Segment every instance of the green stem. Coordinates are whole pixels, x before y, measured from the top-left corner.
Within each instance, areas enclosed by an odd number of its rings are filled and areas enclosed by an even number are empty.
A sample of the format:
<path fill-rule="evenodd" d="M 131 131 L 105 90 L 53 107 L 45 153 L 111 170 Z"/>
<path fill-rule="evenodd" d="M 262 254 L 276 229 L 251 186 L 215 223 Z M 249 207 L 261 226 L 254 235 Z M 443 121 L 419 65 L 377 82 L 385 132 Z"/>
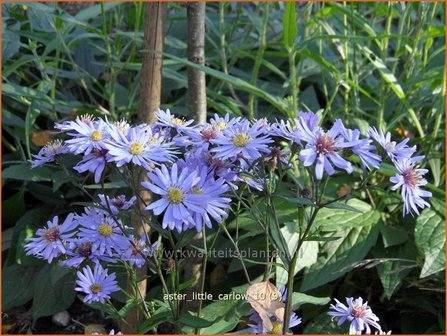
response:
<path fill-rule="evenodd" d="M 288 51 L 289 60 L 290 74 L 290 84 L 291 88 L 292 102 L 293 112 L 292 117 L 298 117 L 299 112 L 298 109 L 298 91 L 296 77 L 296 71 L 295 60 L 296 52 L 293 48 Z"/>
<path fill-rule="evenodd" d="M 204 292 L 205 284 L 205 280 L 208 252 L 207 247 L 205 226 L 203 224 L 202 228 L 203 246 L 204 253 L 205 251 L 204 256 L 202 260 L 202 273 L 201 282 L 200 293 L 203 294 Z M 198 313 L 197 315 L 200 319 L 202 310 L 202 305 L 203 301 L 199 300 Z M 199 334 L 200 330 L 200 328 L 196 328 L 195 330 L 195 334 Z"/>

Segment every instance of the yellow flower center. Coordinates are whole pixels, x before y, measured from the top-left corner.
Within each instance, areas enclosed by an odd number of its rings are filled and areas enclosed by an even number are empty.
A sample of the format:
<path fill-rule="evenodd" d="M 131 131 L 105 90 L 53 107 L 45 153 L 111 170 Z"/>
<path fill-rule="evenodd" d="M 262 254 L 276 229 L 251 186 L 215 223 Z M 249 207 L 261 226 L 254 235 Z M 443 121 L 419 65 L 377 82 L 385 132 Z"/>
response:
<path fill-rule="evenodd" d="M 102 289 L 100 285 L 95 283 L 93 284 L 92 284 L 90 288 L 93 294 L 98 294 L 101 290 Z"/>
<path fill-rule="evenodd" d="M 222 122 L 218 122 L 214 125 L 217 129 L 222 130 L 227 128 L 227 124 L 226 123 L 221 121 Z"/>
<path fill-rule="evenodd" d="M 172 124 L 177 125 L 183 125 L 184 123 L 185 122 L 181 119 L 177 118 L 172 118 L 172 121 L 171 119 Z"/>
<path fill-rule="evenodd" d="M 144 149 L 143 145 L 139 143 L 131 143 L 129 147 L 129 150 L 130 154 L 134 155 L 138 155 L 142 154 L 142 153 Z"/>
<path fill-rule="evenodd" d="M 93 141 L 98 141 L 102 140 L 103 136 L 101 132 L 97 130 L 96 130 L 92 132 L 90 138 Z"/>
<path fill-rule="evenodd" d="M 237 147 L 242 147 L 246 146 L 250 139 L 248 135 L 245 133 L 239 133 L 232 139 L 232 143 Z"/>
<path fill-rule="evenodd" d="M 279 322 L 274 322 L 273 325 L 271 333 L 274 334 L 282 334 L 282 324 Z"/>
<path fill-rule="evenodd" d="M 177 187 L 172 187 L 170 188 L 169 188 L 167 196 L 170 203 L 177 204 L 179 204 L 183 202 L 184 197 L 183 193 L 181 189 Z"/>
<path fill-rule="evenodd" d="M 152 138 L 149 138 L 148 143 L 152 144 L 157 143 L 158 139 L 159 138 L 154 137 L 150 137 Z"/>
<path fill-rule="evenodd" d="M 105 237 L 109 237 L 111 236 L 113 232 L 113 228 L 112 227 L 109 223 L 105 222 L 98 227 L 98 233 L 103 236 Z"/>

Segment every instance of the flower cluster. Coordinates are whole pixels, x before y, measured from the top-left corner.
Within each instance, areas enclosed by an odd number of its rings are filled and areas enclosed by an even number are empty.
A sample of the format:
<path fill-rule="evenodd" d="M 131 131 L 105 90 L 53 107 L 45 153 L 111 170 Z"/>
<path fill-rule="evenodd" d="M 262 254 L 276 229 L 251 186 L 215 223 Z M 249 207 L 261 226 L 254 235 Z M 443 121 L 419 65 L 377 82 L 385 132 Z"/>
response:
<path fill-rule="evenodd" d="M 408 138 L 397 144 L 390 135 L 372 127 L 364 137 L 358 129 L 348 129 L 339 118 L 327 129 L 323 127 L 317 114 L 303 112 L 294 120 L 269 123 L 265 118 L 251 122 L 241 117 L 215 116 L 207 123 L 194 126 L 192 120 L 186 121 L 159 109 L 157 123 L 132 126 L 125 121 L 110 122 L 106 119 L 84 116 L 55 125 L 61 137 L 41 149 L 31 162 L 32 167 L 55 161 L 62 155 L 71 155 L 79 159 L 72 169 L 80 173 L 88 172 L 97 183 L 106 181 L 111 171 L 121 175 L 135 192 L 143 187 L 154 195 L 153 202 L 145 205 L 145 210 L 137 202 L 137 194 L 127 199 L 123 194 L 113 197 L 103 194 L 96 194 L 95 206 L 85 208 L 82 214 L 70 213 L 61 225 L 57 216 L 44 228 L 37 230 L 36 237 L 30 238 L 26 248 L 27 253 L 51 262 L 56 259 L 64 266 L 79 269 L 76 290 L 84 293 L 86 302 L 105 302 L 113 292 L 119 290 L 114 273 L 109 274 L 102 264 L 123 261 L 140 268 L 156 247 L 149 242 L 146 236 L 139 237 L 134 230 L 125 225 L 126 217 L 122 215 L 136 205 L 140 211 L 147 211 L 161 223 L 162 228 L 181 232 L 192 229 L 200 231 L 223 222 L 228 215 L 231 202 L 231 192 L 254 189 L 262 192 L 268 182 L 265 170 L 286 169 L 293 160 L 306 168 L 313 179 L 319 181 L 340 171 L 350 174 L 355 170 L 368 174 L 381 166 L 382 161 L 389 160 L 396 168 L 397 174 L 390 178 L 391 190 L 401 189 L 404 214 L 419 214 L 419 209 L 431 206 L 424 198 L 431 197 L 431 193 L 422 189 L 428 182 L 422 177 L 429 171 L 417 167 L 425 156 L 413 156 L 417 150 L 416 146 L 410 147 Z M 351 321 L 351 332 L 370 332 L 370 325 L 382 333 L 375 316 L 361 299 L 348 299 L 348 307 L 337 301 L 331 316 L 340 317 L 339 324 L 347 320 Z M 135 177 L 143 171 L 148 179 L 135 187 Z M 251 315 L 253 330 L 259 331 L 256 315 Z M 293 313 L 290 328 L 302 321 Z"/>
<path fill-rule="evenodd" d="M 146 258 L 152 255 L 156 249 L 156 243 L 151 245 L 146 243 L 146 237 L 136 238 L 131 234 L 132 230 L 122 224 L 121 220 L 117 216 L 134 204 L 136 200 L 133 196 L 128 202 L 123 195 L 113 198 L 99 194 L 101 202 L 95 207 L 86 207 L 81 215 L 70 213 L 63 222 L 59 224 L 59 217 L 55 216 L 52 221 L 48 221 L 46 228 L 38 229 L 36 233 L 37 237 L 31 237 L 25 247 L 27 255 L 32 255 L 38 258 L 46 260 L 50 263 L 54 260 L 58 260 L 61 265 L 66 267 L 77 268 L 83 267 L 82 271 L 77 272 L 76 290 L 86 294 L 84 301 L 89 303 L 96 301 L 103 303 L 110 298 L 110 294 L 119 290 L 114 273 L 108 274 L 108 270 L 101 267 L 101 262 L 108 263 L 115 263 L 120 260 L 125 261 L 140 268 L 144 263 Z M 106 200 L 112 212 L 106 211 L 107 207 L 101 206 Z"/>

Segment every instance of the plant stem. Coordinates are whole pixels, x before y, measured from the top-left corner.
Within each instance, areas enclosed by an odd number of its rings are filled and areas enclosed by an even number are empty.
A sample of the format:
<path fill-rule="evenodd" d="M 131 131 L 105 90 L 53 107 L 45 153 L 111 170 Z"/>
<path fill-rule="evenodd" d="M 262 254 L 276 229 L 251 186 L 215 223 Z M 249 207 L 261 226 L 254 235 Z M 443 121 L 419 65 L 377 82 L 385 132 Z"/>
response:
<path fill-rule="evenodd" d="M 251 285 L 251 281 L 244 263 L 238 246 L 233 239 L 229 233 L 225 225 L 223 224 L 219 226 L 224 230 L 224 231 L 230 241 L 231 241 L 235 248 L 237 253 L 238 253 L 238 256 L 243 268 L 246 278 L 249 284 Z"/>
<path fill-rule="evenodd" d="M 205 282 L 205 278 L 207 262 L 208 250 L 207 252 L 206 234 L 205 225 L 203 225 L 202 228 L 203 245 L 204 255 L 202 259 L 202 271 L 201 282 L 200 293 L 203 294 L 204 292 Z M 199 300 L 198 312 L 197 315 L 200 319 L 201 316 L 202 306 L 202 300 Z M 195 334 L 199 334 L 200 328 L 196 328 L 195 330 Z"/>
<path fill-rule="evenodd" d="M 297 118 L 299 113 L 298 108 L 298 92 L 296 78 L 296 71 L 295 60 L 296 52 L 294 48 L 292 48 L 288 53 L 289 58 L 290 76 L 290 82 L 292 99 L 293 113 L 291 116 Z"/>

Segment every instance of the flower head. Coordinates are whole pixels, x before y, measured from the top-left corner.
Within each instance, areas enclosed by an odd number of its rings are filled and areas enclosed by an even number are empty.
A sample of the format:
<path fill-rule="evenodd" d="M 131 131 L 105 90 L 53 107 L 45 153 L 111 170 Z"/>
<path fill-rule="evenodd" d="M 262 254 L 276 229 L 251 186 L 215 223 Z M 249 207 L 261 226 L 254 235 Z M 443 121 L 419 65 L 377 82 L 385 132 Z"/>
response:
<path fill-rule="evenodd" d="M 152 245 L 148 245 L 146 241 L 146 236 L 143 234 L 141 238 L 137 238 L 132 235 L 129 238 L 128 244 L 126 249 L 122 257 L 123 260 L 129 262 L 129 264 L 134 265 L 139 268 L 141 268 L 145 262 L 145 257 L 149 256 L 156 250 L 158 242 L 156 242 Z"/>
<path fill-rule="evenodd" d="M 208 198 L 206 195 L 194 193 L 193 188 L 197 185 L 200 180 L 195 171 L 191 171 L 187 168 L 182 169 L 180 173 L 176 163 L 175 162 L 169 170 L 165 165 L 161 165 L 161 169 L 156 168 L 153 173 L 148 174 L 150 182 L 143 182 L 142 185 L 156 194 L 161 196 L 161 199 L 157 200 L 145 208 L 152 211 L 157 216 L 164 212 L 162 224 L 163 228 L 169 227 L 172 231 L 175 227 L 180 233 L 183 229 L 183 225 L 194 222 L 190 212 L 196 212 L 201 213 L 205 212 L 203 205 L 207 203 Z"/>
<path fill-rule="evenodd" d="M 215 158 L 222 159 L 239 160 L 243 165 L 246 161 L 251 162 L 261 157 L 262 153 L 269 153 L 268 143 L 274 142 L 264 133 L 263 128 L 255 127 L 251 127 L 249 121 L 246 120 L 230 128 L 225 129 L 216 139 L 210 141 L 217 146 L 209 150 L 214 154 Z"/>
<path fill-rule="evenodd" d="M 333 311 L 329 311 L 328 315 L 332 316 L 332 319 L 339 318 L 337 323 L 340 327 L 347 319 L 351 323 L 350 325 L 349 334 L 361 334 L 365 330 L 367 334 L 371 334 L 371 326 L 381 331 L 381 327 L 378 323 L 379 319 L 372 311 L 367 302 L 363 303 L 363 299 L 360 297 L 354 300 L 351 296 L 351 298 L 346 298 L 347 306 L 342 303 L 335 298 L 336 305 L 331 304 L 330 307 Z"/>
<path fill-rule="evenodd" d="M 110 294 L 114 292 L 119 291 L 119 287 L 117 285 L 116 276 L 114 272 L 109 275 L 107 269 L 103 269 L 100 264 L 96 264 L 93 272 L 89 265 L 82 269 L 82 272 L 78 270 L 77 275 L 78 279 L 76 281 L 77 286 L 74 290 L 88 294 L 83 298 L 85 303 L 99 302 L 104 304 L 106 299 L 110 299 Z"/>
<path fill-rule="evenodd" d="M 77 238 L 75 239 L 70 239 L 66 247 L 66 259 L 60 262 L 60 265 L 68 267 L 78 268 L 84 261 L 89 260 L 95 263 L 99 263 L 101 261 L 112 263 L 116 263 L 116 259 L 108 257 L 99 253 L 99 250 L 92 250 L 93 242 L 82 239 Z"/>
<path fill-rule="evenodd" d="M 344 139 L 344 140 L 353 144 L 351 149 L 353 153 L 359 157 L 362 168 L 371 169 L 371 167 L 378 168 L 380 167 L 381 158 L 378 154 L 371 152 L 377 149 L 375 146 L 371 145 L 372 140 L 368 139 L 360 139 L 360 132 L 358 129 L 352 130 L 345 127 L 342 122 L 341 119 L 337 119 L 335 123 L 339 130 L 340 134 Z"/>
<path fill-rule="evenodd" d="M 78 118 L 74 121 L 71 121 L 65 124 L 57 124 L 56 127 L 64 131 L 73 138 L 65 141 L 69 149 L 69 150 L 75 154 L 79 154 L 84 153 L 84 155 L 88 155 L 95 149 L 99 149 L 104 148 L 104 141 L 108 138 L 107 127 L 108 125 L 101 119 L 93 120 L 90 118 Z"/>
<path fill-rule="evenodd" d="M 159 125 L 173 128 L 178 131 L 176 132 L 181 132 L 190 129 L 189 125 L 190 125 L 195 121 L 191 120 L 185 121 L 184 119 L 176 117 L 175 115 L 171 114 L 169 108 L 165 111 L 164 111 L 160 109 L 156 112 L 158 123 Z"/>
<path fill-rule="evenodd" d="M 38 229 L 36 233 L 38 237 L 27 238 L 29 242 L 25 246 L 26 255 L 33 255 L 39 258 L 44 259 L 51 263 L 53 259 L 67 252 L 66 251 L 65 244 L 67 239 L 71 238 L 74 234 L 74 230 L 78 224 L 73 220 L 74 216 L 74 213 L 70 213 L 62 224 L 59 225 L 59 220 L 58 216 L 55 216 L 52 221 L 47 221 L 47 227 L 43 229 Z"/>
<path fill-rule="evenodd" d="M 423 177 L 429 170 L 417 168 L 417 163 L 423 160 L 425 156 L 419 156 L 411 158 L 403 158 L 395 160 L 395 165 L 399 173 L 389 179 L 395 185 L 391 187 L 391 190 L 396 190 L 401 187 L 401 193 L 404 203 L 403 212 L 404 216 L 409 213 L 412 214 L 413 211 L 419 215 L 418 207 L 421 208 L 430 207 L 430 204 L 423 199 L 423 197 L 431 197 L 433 193 L 421 189 L 420 187 L 426 185 L 427 181 Z"/>
<path fill-rule="evenodd" d="M 109 150 L 110 157 L 109 161 L 114 161 L 118 167 L 120 167 L 131 162 L 137 165 L 142 166 L 147 170 L 151 170 L 156 162 L 157 164 L 170 161 L 172 158 L 173 152 L 171 149 L 171 143 L 164 143 L 162 137 L 159 137 L 159 134 L 154 134 L 150 126 L 144 127 L 135 127 L 128 130 L 126 135 L 117 128 L 110 129 L 110 139 L 105 143 L 105 147 Z"/>
<path fill-rule="evenodd" d="M 127 210 L 132 207 L 135 203 L 137 198 L 136 196 L 133 196 L 128 200 L 127 201 L 125 195 L 120 195 L 113 198 L 111 198 L 107 195 L 102 194 L 98 194 L 98 196 L 101 202 L 101 205 L 104 209 L 108 210 L 110 206 L 111 214 L 116 215 L 121 211 Z"/>
<path fill-rule="evenodd" d="M 127 238 L 123 235 L 122 231 L 118 225 L 122 225 L 120 221 L 110 217 L 108 213 L 94 208 L 86 208 L 85 213 L 77 218 L 80 225 L 78 237 L 93 242 L 92 246 L 92 250 L 94 253 L 97 249 L 101 255 L 107 254 L 109 256 L 114 256 L 113 252 L 120 253 L 125 247 L 127 243 Z"/>
<path fill-rule="evenodd" d="M 82 173 L 88 171 L 94 175 L 94 179 L 95 183 L 99 183 L 101 179 L 102 174 L 106 166 L 106 160 L 110 157 L 106 149 L 94 149 L 90 154 L 84 155 L 83 159 L 75 166 L 73 167 L 77 172 Z"/>
<path fill-rule="evenodd" d="M 49 162 L 53 162 L 57 156 L 63 154 L 68 153 L 68 149 L 64 142 L 60 140 L 54 140 L 46 145 L 39 151 L 37 155 L 31 155 L 35 158 L 31 162 L 31 167 L 34 168 L 42 165 Z"/>
<path fill-rule="evenodd" d="M 351 163 L 342 158 L 339 153 L 340 150 L 354 146 L 357 142 L 345 142 L 343 138 L 339 136 L 339 127 L 335 124 L 329 131 L 325 132 L 319 128 L 315 128 L 311 132 L 305 120 L 301 120 L 300 124 L 304 132 L 300 136 L 303 141 L 307 142 L 306 147 L 300 151 L 299 158 L 303 163 L 304 166 L 310 166 L 316 161 L 315 170 L 316 176 L 318 180 L 322 179 L 324 170 L 329 175 L 333 175 L 335 171 L 332 164 L 339 168 L 351 174 L 352 170 Z"/>
<path fill-rule="evenodd" d="M 374 127 L 370 127 L 368 131 L 370 136 L 377 142 L 378 142 L 388 155 L 393 162 L 399 159 L 410 158 L 414 154 L 416 150 L 416 146 L 410 147 L 407 144 L 409 140 L 408 138 L 404 139 L 402 142 L 398 143 L 391 141 L 391 135 L 388 131 L 385 135 L 382 130 L 378 130 Z"/>

